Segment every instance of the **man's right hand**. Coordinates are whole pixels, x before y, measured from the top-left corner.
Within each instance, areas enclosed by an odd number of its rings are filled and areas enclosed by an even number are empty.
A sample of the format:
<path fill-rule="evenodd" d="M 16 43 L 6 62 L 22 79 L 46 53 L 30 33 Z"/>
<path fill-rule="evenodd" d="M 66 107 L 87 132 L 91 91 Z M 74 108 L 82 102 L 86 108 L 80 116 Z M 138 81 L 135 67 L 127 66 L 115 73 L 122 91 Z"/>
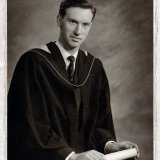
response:
<path fill-rule="evenodd" d="M 104 154 L 103 154 L 99 152 L 94 150 L 89 150 L 91 151 L 83 152 L 78 154 L 76 153 L 72 155 L 69 159 L 70 160 L 104 160 Z"/>

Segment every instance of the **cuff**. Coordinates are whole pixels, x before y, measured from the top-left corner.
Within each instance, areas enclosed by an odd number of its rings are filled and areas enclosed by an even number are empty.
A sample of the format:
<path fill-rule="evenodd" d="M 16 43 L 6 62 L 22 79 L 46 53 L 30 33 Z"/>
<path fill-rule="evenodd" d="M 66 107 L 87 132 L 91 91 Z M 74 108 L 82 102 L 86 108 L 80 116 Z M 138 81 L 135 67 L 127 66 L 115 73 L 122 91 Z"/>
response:
<path fill-rule="evenodd" d="M 74 154 L 76 153 L 73 151 L 66 157 L 66 159 L 64 160 L 69 160 L 70 157 Z"/>
<path fill-rule="evenodd" d="M 104 151 L 105 155 L 106 153 L 105 147 L 106 148 L 108 144 L 113 143 L 118 143 L 116 142 L 111 140 L 109 141 L 105 144 Z"/>

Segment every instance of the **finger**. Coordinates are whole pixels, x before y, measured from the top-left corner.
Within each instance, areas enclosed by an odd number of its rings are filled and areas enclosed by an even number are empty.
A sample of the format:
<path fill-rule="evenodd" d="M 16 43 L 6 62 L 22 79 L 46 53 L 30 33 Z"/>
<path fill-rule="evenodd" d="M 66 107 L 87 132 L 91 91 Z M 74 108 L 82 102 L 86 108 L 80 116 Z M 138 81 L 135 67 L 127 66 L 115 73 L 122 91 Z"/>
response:
<path fill-rule="evenodd" d="M 128 149 L 132 148 L 132 145 L 127 143 L 120 143 L 119 146 L 121 149 L 121 150 L 124 149 Z"/>
<path fill-rule="evenodd" d="M 131 142 L 127 143 L 129 144 L 133 147 L 131 148 L 135 148 L 137 150 L 137 154 L 136 158 L 137 160 L 140 156 L 138 145 Z"/>
<path fill-rule="evenodd" d="M 123 149 L 124 146 L 126 149 L 135 148 L 138 150 L 138 146 L 134 143 L 127 141 L 123 142 L 121 142 L 120 145 Z"/>
<path fill-rule="evenodd" d="M 140 154 L 138 146 L 135 147 L 137 151 L 137 158 L 141 157 L 140 156 Z"/>
<path fill-rule="evenodd" d="M 131 148 L 135 148 L 137 151 L 137 157 L 138 159 L 140 155 L 138 145 L 134 143 L 130 142 L 127 143 L 133 147 Z"/>
<path fill-rule="evenodd" d="M 125 141 L 127 142 L 123 142 L 120 144 L 125 144 L 127 148 L 128 147 L 131 146 L 129 147 L 131 148 L 135 148 L 137 150 L 137 154 L 136 158 L 139 158 L 140 156 L 138 145 L 129 141 Z M 128 146 L 127 147 L 127 145 L 128 145 Z M 129 149 L 130 148 L 128 148 L 128 149 Z"/>

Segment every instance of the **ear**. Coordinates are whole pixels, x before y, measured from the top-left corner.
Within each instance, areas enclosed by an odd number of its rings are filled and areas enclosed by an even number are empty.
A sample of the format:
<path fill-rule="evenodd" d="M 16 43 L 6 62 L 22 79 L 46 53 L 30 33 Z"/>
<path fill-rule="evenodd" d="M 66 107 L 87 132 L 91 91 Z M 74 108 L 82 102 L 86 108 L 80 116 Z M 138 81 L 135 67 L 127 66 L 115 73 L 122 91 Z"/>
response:
<path fill-rule="evenodd" d="M 61 21 L 62 19 L 60 15 L 57 15 L 57 23 L 60 28 L 61 25 Z"/>

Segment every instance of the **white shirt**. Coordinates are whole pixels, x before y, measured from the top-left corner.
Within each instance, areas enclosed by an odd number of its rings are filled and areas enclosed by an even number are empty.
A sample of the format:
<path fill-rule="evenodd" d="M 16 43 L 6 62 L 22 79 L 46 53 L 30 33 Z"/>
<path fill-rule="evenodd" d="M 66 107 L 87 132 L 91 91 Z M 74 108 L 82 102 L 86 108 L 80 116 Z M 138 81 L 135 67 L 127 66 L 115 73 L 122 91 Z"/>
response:
<path fill-rule="evenodd" d="M 66 65 L 66 71 L 68 67 L 70 63 L 71 62 L 67 59 L 70 55 L 71 57 L 71 54 L 66 51 L 59 42 L 60 41 L 56 41 L 56 43 L 55 43 L 58 47 L 61 53 L 63 58 Z M 72 55 L 73 57 L 74 55 L 75 60 L 74 63 L 74 71 L 75 69 L 75 64 L 78 54 L 78 50 L 73 54 Z"/>

